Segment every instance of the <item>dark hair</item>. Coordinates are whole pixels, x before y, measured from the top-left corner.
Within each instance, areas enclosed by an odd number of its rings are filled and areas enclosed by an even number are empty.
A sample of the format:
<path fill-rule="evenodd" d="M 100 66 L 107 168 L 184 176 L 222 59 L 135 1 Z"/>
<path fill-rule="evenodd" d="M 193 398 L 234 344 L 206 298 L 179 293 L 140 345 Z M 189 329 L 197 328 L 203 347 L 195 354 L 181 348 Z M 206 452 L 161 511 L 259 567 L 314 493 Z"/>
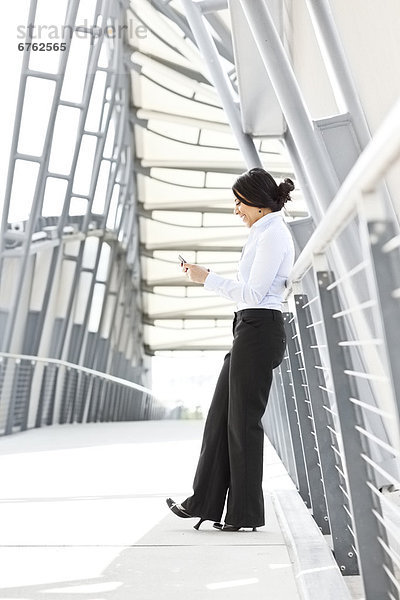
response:
<path fill-rule="evenodd" d="M 295 186 L 292 180 L 287 178 L 277 186 L 274 178 L 265 170 L 257 167 L 249 170 L 238 177 L 231 188 L 237 199 L 247 205 L 262 208 L 269 208 L 274 212 L 280 210 L 289 199 L 291 201 L 290 192 L 294 190 Z M 243 195 L 244 199 L 237 194 Z"/>

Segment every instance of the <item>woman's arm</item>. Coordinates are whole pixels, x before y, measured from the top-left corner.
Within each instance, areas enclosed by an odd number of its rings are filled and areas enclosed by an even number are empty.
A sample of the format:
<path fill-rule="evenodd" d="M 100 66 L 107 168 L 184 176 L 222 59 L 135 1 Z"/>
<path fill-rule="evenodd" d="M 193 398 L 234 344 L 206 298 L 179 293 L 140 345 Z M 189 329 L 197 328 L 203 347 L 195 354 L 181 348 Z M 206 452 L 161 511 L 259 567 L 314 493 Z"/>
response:
<path fill-rule="evenodd" d="M 250 304 L 259 304 L 264 297 L 268 292 L 276 276 L 284 258 L 287 248 L 287 242 L 286 237 L 280 228 L 269 228 L 262 233 L 257 243 L 256 252 L 247 283 L 237 281 L 223 277 L 213 272 L 209 273 L 204 282 L 204 288 L 214 292 L 237 303 L 242 302 Z"/>

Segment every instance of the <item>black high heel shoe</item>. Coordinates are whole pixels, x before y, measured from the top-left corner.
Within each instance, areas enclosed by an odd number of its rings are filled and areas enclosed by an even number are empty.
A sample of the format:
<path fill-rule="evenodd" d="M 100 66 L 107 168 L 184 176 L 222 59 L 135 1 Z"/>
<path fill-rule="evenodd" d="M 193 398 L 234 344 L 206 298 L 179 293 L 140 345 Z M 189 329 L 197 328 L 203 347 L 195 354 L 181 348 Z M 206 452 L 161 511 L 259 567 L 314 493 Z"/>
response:
<path fill-rule="evenodd" d="M 182 518 L 195 518 L 187 512 L 181 505 L 174 502 L 171 498 L 167 498 L 166 503 L 173 513 Z M 199 522 L 193 527 L 197 530 L 199 530 L 200 526 L 205 520 L 206 519 L 200 518 Z"/>
<path fill-rule="evenodd" d="M 242 527 L 234 526 L 227 524 L 218 523 L 214 523 L 212 526 L 220 531 L 231 532 L 236 532 L 243 528 Z M 253 527 L 252 530 L 253 532 L 257 531 L 256 527 Z"/>

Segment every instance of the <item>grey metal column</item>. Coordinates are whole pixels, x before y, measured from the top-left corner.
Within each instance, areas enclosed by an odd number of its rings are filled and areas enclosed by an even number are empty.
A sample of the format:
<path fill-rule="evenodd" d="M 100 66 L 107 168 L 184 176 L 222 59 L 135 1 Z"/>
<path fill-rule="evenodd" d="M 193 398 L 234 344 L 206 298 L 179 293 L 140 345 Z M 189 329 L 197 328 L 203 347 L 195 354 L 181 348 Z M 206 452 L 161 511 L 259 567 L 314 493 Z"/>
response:
<path fill-rule="evenodd" d="M 330 166 L 330 161 L 327 153 L 315 136 L 311 120 L 295 77 L 282 43 L 277 32 L 268 7 L 266 1 L 240 0 L 242 6 L 266 69 L 302 160 L 315 196 L 320 204 L 316 209 L 321 216 L 324 208 L 327 208 L 335 195 L 339 186 L 337 178 Z"/>
<path fill-rule="evenodd" d="M 304 198 L 306 202 L 307 208 L 315 222 L 318 222 L 320 215 L 320 211 L 317 209 L 318 205 L 310 182 L 305 172 L 302 159 L 294 140 L 290 129 L 287 129 L 284 135 L 284 142 L 288 152 L 296 175 L 296 179 L 302 192 Z"/>
<path fill-rule="evenodd" d="M 363 580 L 366 599 L 392 600 L 398 598 L 398 594 L 387 572 L 393 572 L 393 563 L 381 545 L 388 544 L 385 528 L 374 515 L 378 515 L 382 518 L 380 502 L 367 484 L 371 477 L 364 459 L 360 436 L 357 432 L 356 426 L 360 424 L 360 419 L 357 419 L 354 406 L 350 399 L 354 394 L 346 371 L 351 367 L 349 358 L 339 344 L 344 337 L 339 319 L 333 316 L 341 309 L 336 287 L 328 289 L 333 280 L 332 273 L 327 271 L 320 271 L 315 274 L 319 290 L 332 379 L 330 385 L 335 402 L 335 408 L 340 429 L 337 433 L 342 449 L 347 482 L 347 488 L 354 529 L 354 541 L 357 551 L 360 570 Z M 340 565 L 344 574 L 349 574 L 346 565 Z"/>
<path fill-rule="evenodd" d="M 201 12 L 198 6 L 191 0 L 182 0 L 186 15 L 194 35 L 200 51 L 206 62 L 213 83 L 218 93 L 225 112 L 227 116 L 238 144 L 248 168 L 262 166 L 257 150 L 251 137 L 243 132 L 239 110 L 236 104 L 234 103 L 229 80 L 221 65 L 220 60 L 213 38 L 205 26 Z"/>

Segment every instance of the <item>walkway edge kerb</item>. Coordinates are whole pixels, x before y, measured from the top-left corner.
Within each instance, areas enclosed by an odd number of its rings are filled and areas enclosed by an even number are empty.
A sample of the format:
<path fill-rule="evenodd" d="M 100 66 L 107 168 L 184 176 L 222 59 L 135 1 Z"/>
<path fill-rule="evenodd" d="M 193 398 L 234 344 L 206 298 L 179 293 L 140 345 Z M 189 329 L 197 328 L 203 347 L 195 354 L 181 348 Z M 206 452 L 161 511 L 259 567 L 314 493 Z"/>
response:
<path fill-rule="evenodd" d="M 327 543 L 310 513 L 296 490 L 281 489 L 283 490 L 272 490 L 272 498 L 276 514 L 288 547 L 293 562 L 297 586 L 302 600 L 321 600 L 321 590 L 324 590 L 324 600 L 353 600 L 338 566 Z"/>

